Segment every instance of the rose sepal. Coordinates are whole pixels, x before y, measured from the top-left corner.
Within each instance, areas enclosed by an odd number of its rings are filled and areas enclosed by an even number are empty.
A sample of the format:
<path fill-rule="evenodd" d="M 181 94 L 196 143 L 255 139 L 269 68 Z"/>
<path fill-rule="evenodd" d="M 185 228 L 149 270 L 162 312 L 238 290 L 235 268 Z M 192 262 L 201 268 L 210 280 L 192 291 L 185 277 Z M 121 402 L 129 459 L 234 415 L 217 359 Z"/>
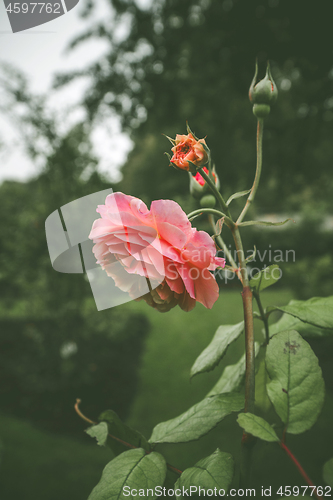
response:
<path fill-rule="evenodd" d="M 175 146 L 176 142 L 175 140 L 165 134 L 161 134 L 168 139 L 173 146 Z"/>
<path fill-rule="evenodd" d="M 197 142 L 198 140 L 199 142 L 199 138 L 197 137 L 196 136 L 191 129 L 187 121 L 186 123 L 186 127 L 188 134 L 191 134 Z"/>

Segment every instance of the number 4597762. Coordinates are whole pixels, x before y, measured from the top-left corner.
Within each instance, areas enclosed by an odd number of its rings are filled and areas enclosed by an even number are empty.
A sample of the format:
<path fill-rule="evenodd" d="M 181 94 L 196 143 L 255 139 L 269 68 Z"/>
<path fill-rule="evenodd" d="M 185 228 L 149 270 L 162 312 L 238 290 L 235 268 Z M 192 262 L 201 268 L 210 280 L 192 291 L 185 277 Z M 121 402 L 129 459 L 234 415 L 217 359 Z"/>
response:
<path fill-rule="evenodd" d="M 319 495 L 323 497 L 331 497 L 331 490 L 332 490 L 331 486 L 299 486 L 301 487 L 295 486 L 291 487 L 291 486 L 282 486 L 277 490 L 276 494 L 287 497 L 292 496 L 290 497 L 297 496 L 305 496 L 305 494 L 308 496 L 315 496 L 315 491 Z"/>
<path fill-rule="evenodd" d="M 10 3 L 6 9 L 7 12 L 12 13 L 25 13 L 23 14 L 30 13 L 42 13 L 44 9 L 44 11 L 49 14 L 52 13 L 56 13 L 61 14 L 60 9 L 60 3 L 54 3 L 56 4 L 48 3 L 37 3 L 33 2 L 25 3 L 27 2 L 21 3 L 15 2 L 14 4 Z"/>

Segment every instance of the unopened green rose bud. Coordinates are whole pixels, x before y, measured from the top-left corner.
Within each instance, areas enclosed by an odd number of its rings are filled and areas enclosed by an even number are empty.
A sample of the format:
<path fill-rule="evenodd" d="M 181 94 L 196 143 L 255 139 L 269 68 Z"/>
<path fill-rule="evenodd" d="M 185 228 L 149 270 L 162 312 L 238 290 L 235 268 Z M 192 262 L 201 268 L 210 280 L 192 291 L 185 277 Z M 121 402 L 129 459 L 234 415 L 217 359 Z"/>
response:
<path fill-rule="evenodd" d="M 258 65 L 256 60 L 255 74 L 250 87 L 249 92 L 249 96 L 250 100 L 253 104 L 253 113 L 259 118 L 264 118 L 269 114 L 270 110 L 270 105 L 275 102 L 277 98 L 278 92 L 276 85 L 272 77 L 269 62 L 267 66 L 265 78 L 260 81 L 256 83 L 258 71 Z"/>
<path fill-rule="evenodd" d="M 210 194 L 203 196 L 200 201 L 200 206 L 203 208 L 214 208 L 216 204 L 216 200 L 214 195 Z"/>
<path fill-rule="evenodd" d="M 270 106 L 266 104 L 254 104 L 253 107 L 253 114 L 258 118 L 265 118 L 270 112 Z"/>

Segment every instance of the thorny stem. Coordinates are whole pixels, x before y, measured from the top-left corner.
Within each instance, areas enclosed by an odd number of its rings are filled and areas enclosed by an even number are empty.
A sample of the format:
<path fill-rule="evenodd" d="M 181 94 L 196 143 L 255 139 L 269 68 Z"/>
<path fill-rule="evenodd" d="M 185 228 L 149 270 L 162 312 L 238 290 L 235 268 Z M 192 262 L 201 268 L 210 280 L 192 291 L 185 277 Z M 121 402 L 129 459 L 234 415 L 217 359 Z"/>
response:
<path fill-rule="evenodd" d="M 209 185 L 214 193 L 222 209 L 228 216 L 223 215 L 228 226 L 231 230 L 235 242 L 238 258 L 240 271 L 238 275 L 243 285 L 243 290 L 242 294 L 245 326 L 246 365 L 245 386 L 245 411 L 253 412 L 254 408 L 255 380 L 255 358 L 254 341 L 253 316 L 252 293 L 249 284 L 244 253 L 243 246 L 239 230 L 237 226 L 232 220 L 230 212 L 222 196 L 217 189 L 214 183 L 201 167 L 199 172 Z M 219 214 L 213 209 L 203 209 L 195 211 L 188 215 L 188 218 L 201 213 Z"/>
<path fill-rule="evenodd" d="M 254 391 L 255 387 L 254 382 L 255 372 L 254 368 L 255 356 L 254 346 L 253 323 L 252 293 L 249 284 L 246 269 L 246 263 L 244 259 L 244 254 L 238 226 L 242 221 L 255 196 L 259 183 L 262 165 L 262 148 L 263 126 L 263 119 L 258 119 L 257 130 L 257 164 L 254 182 L 250 193 L 246 203 L 232 231 L 238 255 L 239 262 L 242 274 L 243 286 L 243 291 L 242 295 L 243 299 L 245 327 L 246 357 L 245 403 L 245 412 L 253 412 L 254 406 Z M 250 478 L 251 453 L 254 442 L 250 435 L 245 434 L 244 432 L 242 442 L 242 450 L 241 479 L 247 484 L 249 484 Z M 285 444 L 285 432 L 283 438 L 279 444 L 293 462 L 308 485 L 314 487 L 313 483 L 296 458 Z M 259 292 L 252 292 L 257 302 L 261 317 L 264 323 L 266 338 L 266 345 L 269 341 L 268 314 L 265 314 L 260 298 Z M 318 500 L 323 498 L 315 488 L 314 493 Z"/>
<path fill-rule="evenodd" d="M 243 288 L 242 294 L 244 315 L 245 331 L 245 349 L 246 361 L 245 384 L 245 403 L 244 412 L 249 412 L 254 413 L 255 393 L 255 359 L 254 336 L 253 313 L 252 292 L 249 283 L 241 236 L 236 224 L 232 230 L 232 234 L 234 239 L 238 257 Z M 242 440 L 241 469 L 241 484 L 245 486 L 250 484 L 251 475 L 252 449 L 255 442 L 250 434 L 244 432 Z"/>
<path fill-rule="evenodd" d="M 242 440 L 241 445 L 240 468 L 240 488 L 247 488 L 251 486 L 252 459 L 253 448 L 257 440 L 252 436 L 243 432 Z"/>
<path fill-rule="evenodd" d="M 254 412 L 255 384 L 255 358 L 254 337 L 253 314 L 252 293 L 249 284 L 248 276 L 247 272 L 243 246 L 239 230 L 236 224 L 231 230 L 235 243 L 239 264 L 240 273 L 237 273 L 243 285 L 243 290 L 242 294 L 244 314 L 245 330 L 246 369 L 245 382 L 245 412 Z M 233 266 L 237 269 L 237 266 L 229 252 L 227 253 L 228 257 Z"/>
<path fill-rule="evenodd" d="M 286 453 L 293 462 L 302 476 L 309 486 L 313 487 L 315 486 L 301 465 L 296 458 L 285 444 L 282 441 L 279 443 L 281 447 Z M 314 493 L 317 499 L 320 500 L 323 498 L 317 491 L 315 488 Z"/>
<path fill-rule="evenodd" d="M 81 400 L 77 399 L 75 404 L 74 407 L 77 414 L 85 421 L 91 424 L 92 425 L 96 425 L 96 422 L 95 422 L 91 420 L 82 413 L 79 407 Z M 132 449 L 136 449 L 139 448 L 135 446 L 125 441 L 124 441 L 109 433 L 108 432 L 108 436 L 127 447 Z M 167 463 L 167 468 L 181 476 L 182 473 L 183 472 L 170 464 Z M 145 451 L 147 455 L 151 452 Z"/>
<path fill-rule="evenodd" d="M 255 179 L 246 203 L 232 231 L 238 255 L 239 265 L 240 265 L 243 287 L 242 295 L 244 312 L 245 332 L 246 366 L 245 383 L 245 405 L 244 412 L 254 412 L 255 398 L 255 358 L 254 337 L 253 314 L 252 292 L 249 283 L 244 256 L 243 248 L 238 226 L 242 221 L 255 196 L 259 183 L 262 164 L 262 150 L 263 120 L 258 118 L 257 129 L 257 161 Z M 251 435 L 244 432 L 242 440 L 241 473 L 241 482 L 246 485 L 250 484 L 251 474 L 252 449 L 255 442 Z"/>
<path fill-rule="evenodd" d="M 243 288 L 242 294 L 244 315 L 245 333 L 246 366 L 245 383 L 245 412 L 254 412 L 255 398 L 255 357 L 254 338 L 253 309 L 252 292 L 250 288 L 243 247 L 238 225 L 241 223 L 247 211 L 254 199 L 259 183 L 262 165 L 262 149 L 263 127 L 263 119 L 258 119 L 257 126 L 257 159 L 255 179 L 246 203 L 236 223 L 233 222 L 229 209 L 222 196 L 217 189 L 212 179 L 204 172 L 203 168 L 199 169 L 200 173 L 212 190 L 222 210 L 232 222 L 228 224 L 229 221 L 225 220 L 232 233 L 237 251 L 239 266 L 239 271 L 238 275 L 242 282 Z M 248 434 L 244 432 L 242 442 L 242 465 L 241 469 L 242 480 L 248 484 L 250 478 L 251 456 L 251 452 L 253 445 L 253 438 Z"/>
<path fill-rule="evenodd" d="M 266 341 L 266 345 L 268 345 L 269 341 L 269 333 L 268 318 L 265 313 L 264 309 L 262 305 L 260 296 L 259 292 L 253 291 L 253 295 L 256 300 L 259 310 L 261 318 L 264 324 Z"/>
<path fill-rule="evenodd" d="M 243 290 L 242 294 L 244 314 L 245 330 L 246 368 L 245 381 L 245 412 L 254 412 L 255 390 L 255 359 L 254 338 L 253 315 L 252 292 L 249 285 L 243 246 L 238 226 L 233 221 L 229 209 L 214 183 L 208 175 L 204 171 L 202 167 L 199 171 L 202 176 L 210 187 L 219 203 L 222 211 L 226 214 L 225 221 L 228 226 L 231 230 L 236 247 L 239 265 L 238 275 L 243 285 Z M 251 462 L 251 450 L 254 442 L 251 435 L 244 433 L 242 441 L 242 453 L 243 457 L 242 464 L 242 480 L 248 484 L 250 476 Z M 260 175 L 260 170 L 256 177 L 247 204 L 253 200 L 257 187 Z M 256 165 L 261 167 L 261 161 Z M 244 216 L 246 211 L 244 206 Z M 259 137 L 262 138 L 262 132 Z M 260 130 L 259 123 L 258 130 Z"/>
<path fill-rule="evenodd" d="M 244 412 L 254 413 L 255 393 L 255 359 L 254 338 L 253 315 L 252 293 L 249 286 L 244 286 L 242 294 L 244 314 L 245 328 L 246 361 L 245 388 L 245 403 Z"/>
<path fill-rule="evenodd" d="M 240 269 L 239 276 L 243 285 L 243 290 L 242 294 L 243 302 L 245 329 L 246 359 L 245 394 L 245 411 L 253 412 L 254 408 L 255 380 L 255 358 L 254 339 L 253 316 L 252 293 L 249 284 L 243 246 L 239 230 L 236 224 L 233 223 L 229 209 L 222 196 L 217 189 L 214 183 L 201 167 L 199 172 L 209 185 L 214 193 L 222 209 L 227 215 L 232 223 L 230 226 L 235 243 Z M 213 209 L 202 209 L 208 213 L 214 214 Z M 252 200 L 256 190 L 253 185 L 249 198 L 253 192 Z M 200 213 L 200 210 L 191 213 L 190 216 Z"/>
<path fill-rule="evenodd" d="M 257 125 L 257 144 L 256 142 L 257 155 L 256 172 L 254 182 L 249 195 L 246 203 L 241 213 L 236 222 L 237 225 L 241 223 L 255 196 L 259 183 L 261 173 L 262 165 L 262 146 L 263 130 L 264 122 L 263 118 L 258 118 Z"/>

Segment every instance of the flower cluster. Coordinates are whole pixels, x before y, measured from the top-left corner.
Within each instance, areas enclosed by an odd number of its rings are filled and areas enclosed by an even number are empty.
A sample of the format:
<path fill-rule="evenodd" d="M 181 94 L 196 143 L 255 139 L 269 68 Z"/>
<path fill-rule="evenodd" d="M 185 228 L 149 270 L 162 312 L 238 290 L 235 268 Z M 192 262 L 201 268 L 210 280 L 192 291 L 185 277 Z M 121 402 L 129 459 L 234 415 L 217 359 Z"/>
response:
<path fill-rule="evenodd" d="M 150 305 L 163 313 L 178 305 L 187 312 L 193 309 L 197 301 L 210 309 L 217 299 L 219 291 L 214 275 L 209 272 L 225 265 L 225 259 L 217 257 L 214 241 L 207 233 L 193 228 L 185 213 L 176 202 L 169 200 L 153 200 L 150 211 L 141 200 L 118 192 L 108 196 L 104 205 L 98 206 L 97 211 L 102 217 L 94 222 L 89 238 L 95 242 L 93 249 L 97 261 L 120 289 L 129 293 L 131 297 L 139 300 L 143 299 Z"/>

